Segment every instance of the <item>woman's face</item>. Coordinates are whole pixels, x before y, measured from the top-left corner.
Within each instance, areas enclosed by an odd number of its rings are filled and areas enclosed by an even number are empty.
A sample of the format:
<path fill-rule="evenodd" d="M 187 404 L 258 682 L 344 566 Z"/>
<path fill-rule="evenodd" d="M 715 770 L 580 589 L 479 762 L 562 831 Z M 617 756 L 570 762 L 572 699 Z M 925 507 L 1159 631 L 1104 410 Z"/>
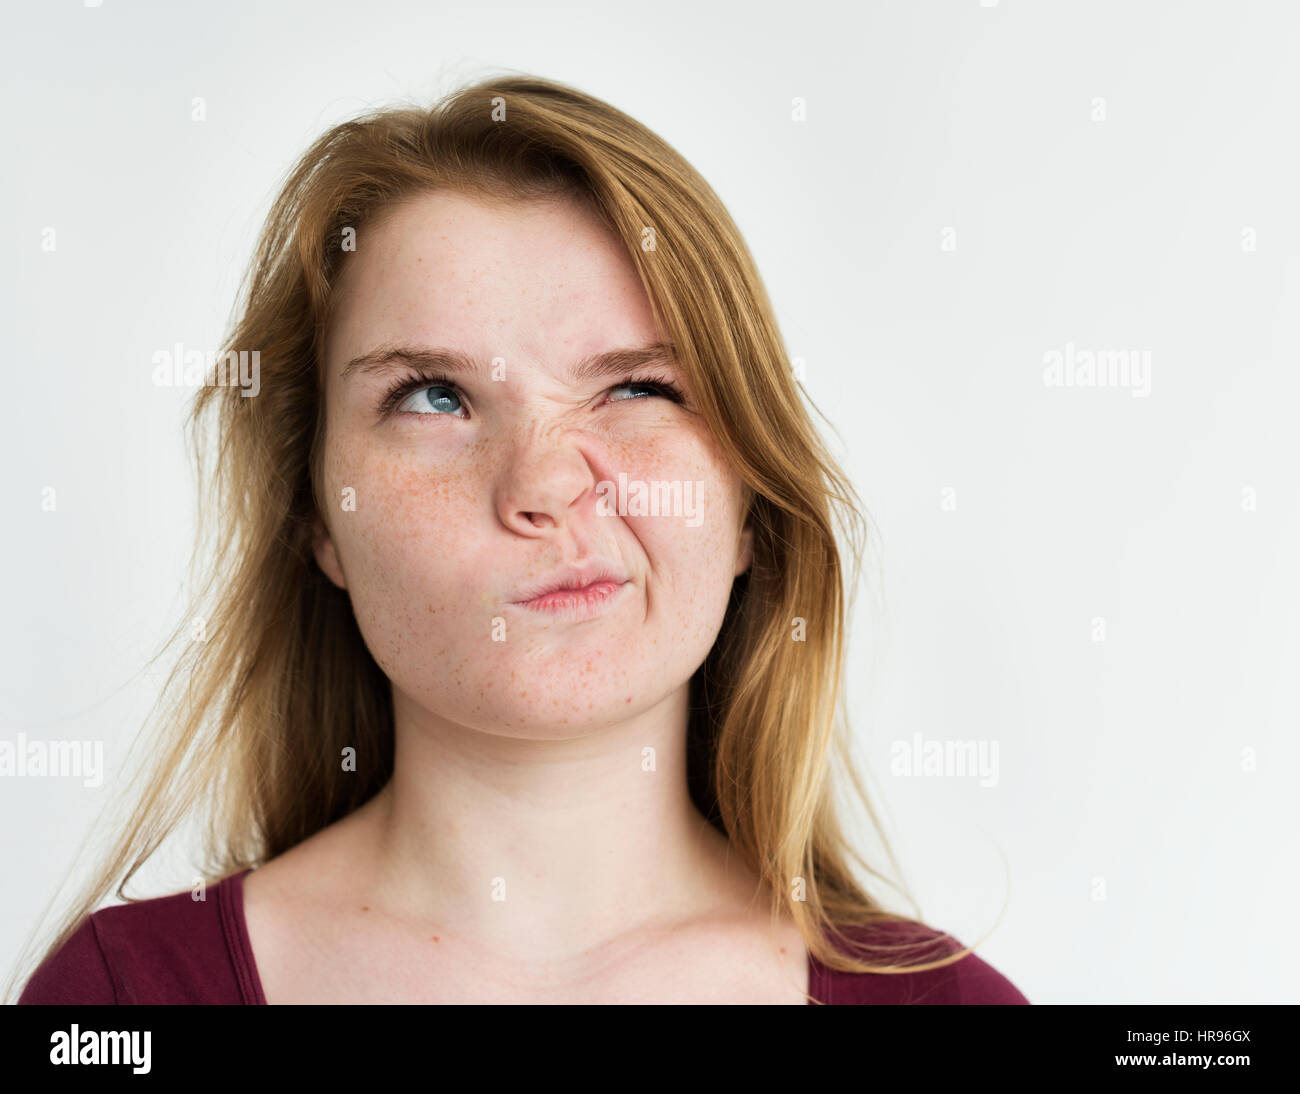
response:
<path fill-rule="evenodd" d="M 672 360 L 596 357 L 662 342 L 634 267 L 616 239 L 590 213 L 568 201 L 495 206 L 449 191 L 410 199 L 360 231 L 338 286 L 338 306 L 326 340 L 325 499 L 314 552 L 325 574 L 347 591 L 367 647 L 393 683 L 399 707 L 487 733 L 543 739 L 570 737 L 644 713 L 675 698 L 711 649 L 720 628 L 733 581 L 750 563 L 750 532 L 742 527 L 740 483 L 695 410 L 683 373 Z M 538 600 L 532 594 L 566 581 L 587 589 Z M 669 381 L 684 391 L 678 403 L 640 380 Z M 424 359 L 385 354 L 399 347 Z"/>

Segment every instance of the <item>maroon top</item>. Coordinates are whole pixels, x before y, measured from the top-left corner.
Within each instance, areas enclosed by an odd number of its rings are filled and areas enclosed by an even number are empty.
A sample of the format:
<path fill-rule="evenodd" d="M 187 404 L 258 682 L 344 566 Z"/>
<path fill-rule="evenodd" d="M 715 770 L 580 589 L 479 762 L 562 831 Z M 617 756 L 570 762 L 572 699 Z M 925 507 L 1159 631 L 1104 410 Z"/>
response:
<path fill-rule="evenodd" d="M 209 887 L 210 900 L 194 901 L 190 892 L 106 907 L 91 914 L 60 950 L 49 958 L 28 981 L 18 1001 L 25 1004 L 266 1004 L 243 914 L 243 880 L 246 869 Z M 829 1004 L 1028 1004 L 1027 998 L 1008 980 L 974 953 L 942 969 L 906 974 L 853 974 L 828 969 L 809 954 L 809 992 L 817 1002 Z M 960 948 L 955 940 L 949 940 L 947 953 Z M 889 926 L 896 934 L 907 929 L 903 924 Z M 922 937 L 938 937 L 942 932 L 932 931 Z"/>

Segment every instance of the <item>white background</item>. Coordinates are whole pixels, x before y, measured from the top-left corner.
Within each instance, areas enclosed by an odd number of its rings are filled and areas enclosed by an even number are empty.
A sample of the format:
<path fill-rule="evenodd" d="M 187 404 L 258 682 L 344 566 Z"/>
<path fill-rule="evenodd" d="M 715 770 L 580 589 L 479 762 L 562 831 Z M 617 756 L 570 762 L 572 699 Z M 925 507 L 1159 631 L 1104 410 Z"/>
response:
<path fill-rule="evenodd" d="M 399 97 L 428 103 L 461 82 L 514 69 L 575 84 L 647 123 L 690 159 L 726 202 L 758 261 L 787 340 L 879 533 L 854 629 L 850 708 L 896 848 L 925 919 L 973 943 L 1007 912 L 980 952 L 1036 1001 L 1292 1002 L 1297 971 L 1296 732 L 1300 725 L 1296 415 L 1300 405 L 1299 14 L 1289 3 L 932 2 L 687 4 L 181 3 L 63 2 L 5 5 L 2 316 L 7 356 L 0 451 L 7 478 L 0 736 L 103 740 L 110 774 L 99 791 L 71 779 L 0 778 L 0 972 L 6 969 L 68 868 L 160 683 L 140 668 L 181 613 L 193 524 L 193 477 L 180 425 L 192 391 L 153 386 L 151 356 L 161 348 L 218 346 L 256 231 L 287 167 L 327 126 Z M 1150 390 L 1045 386 L 1044 355 L 1067 347 L 1150 352 Z M 891 744 L 921 738 L 997 743 L 999 781 L 891 775 Z M 152 896 L 187 886 L 190 870 L 156 875 Z M 57 512 L 41 511 L 44 487 L 57 488 Z M 207 121 L 191 121 L 193 98 L 206 99 Z M 57 229 L 57 251 L 41 250 L 45 228 Z"/>

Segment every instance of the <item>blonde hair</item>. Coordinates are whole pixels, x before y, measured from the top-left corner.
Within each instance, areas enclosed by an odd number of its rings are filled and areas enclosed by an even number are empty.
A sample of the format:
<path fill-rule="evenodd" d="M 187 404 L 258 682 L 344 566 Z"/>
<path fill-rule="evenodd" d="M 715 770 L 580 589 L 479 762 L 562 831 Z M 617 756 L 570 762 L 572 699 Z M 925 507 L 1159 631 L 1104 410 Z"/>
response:
<path fill-rule="evenodd" d="M 200 476 L 213 495 L 201 512 L 195 560 L 208 559 L 199 602 L 207 605 L 206 641 L 192 642 L 182 621 L 160 652 L 183 646 L 158 703 L 161 731 L 124 832 L 59 926 L 48 959 L 115 886 L 118 899 L 135 872 L 188 817 L 207 817 L 204 872 L 214 879 L 274 858 L 371 799 L 391 777 L 394 749 L 391 686 L 364 644 L 346 594 L 324 577 L 311 554 L 311 523 L 320 503 L 323 426 L 321 347 L 345 251 L 340 241 L 401 199 L 447 187 L 490 202 L 571 196 L 581 201 L 623 242 L 686 375 L 697 405 L 743 482 L 754 551 L 751 569 L 737 579 L 717 642 L 691 681 L 688 778 L 693 801 L 770 889 L 772 912 L 791 914 L 814 957 L 831 968 L 856 972 L 920 971 L 958 961 L 970 948 L 925 961 L 926 942 L 869 941 L 859 928 L 919 921 L 887 912 L 851 873 L 851 862 L 890 885 L 845 839 L 832 797 L 830 759 L 839 757 L 875 829 L 880 826 L 850 752 L 842 689 L 846 624 L 867 530 L 860 501 L 818 436 L 794 378 L 762 280 L 736 227 L 714 191 L 674 149 L 634 119 L 580 90 L 538 78 L 512 75 L 464 86 L 429 109 L 405 105 L 372 111 L 326 131 L 292 168 L 263 228 L 225 348 L 260 350 L 261 393 L 246 399 L 234 385 L 201 387 L 188 420 Z M 204 475 L 206 428 L 215 427 L 214 473 Z M 346 745 L 357 748 L 355 772 L 344 773 L 335 759 Z M 842 572 L 841 539 L 850 549 L 852 581 Z M 796 619 L 804 621 L 803 641 L 791 640 Z"/>

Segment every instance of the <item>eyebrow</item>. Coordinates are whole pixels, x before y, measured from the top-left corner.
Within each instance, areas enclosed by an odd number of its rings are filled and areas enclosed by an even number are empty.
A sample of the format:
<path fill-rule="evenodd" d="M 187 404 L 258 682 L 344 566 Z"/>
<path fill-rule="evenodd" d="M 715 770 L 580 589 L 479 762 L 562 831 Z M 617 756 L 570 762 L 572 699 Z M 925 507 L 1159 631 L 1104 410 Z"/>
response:
<path fill-rule="evenodd" d="M 344 379 L 354 374 L 377 374 L 404 366 L 423 371 L 451 374 L 472 374 L 484 366 L 469 355 L 441 347 L 398 345 L 388 344 L 353 358 L 344 366 L 341 374 Z M 581 383 L 605 377 L 619 377 L 631 374 L 648 365 L 660 363 L 672 364 L 675 360 L 675 349 L 671 343 L 657 342 L 638 347 L 617 348 L 583 358 L 569 367 L 568 374 L 569 383 Z"/>

